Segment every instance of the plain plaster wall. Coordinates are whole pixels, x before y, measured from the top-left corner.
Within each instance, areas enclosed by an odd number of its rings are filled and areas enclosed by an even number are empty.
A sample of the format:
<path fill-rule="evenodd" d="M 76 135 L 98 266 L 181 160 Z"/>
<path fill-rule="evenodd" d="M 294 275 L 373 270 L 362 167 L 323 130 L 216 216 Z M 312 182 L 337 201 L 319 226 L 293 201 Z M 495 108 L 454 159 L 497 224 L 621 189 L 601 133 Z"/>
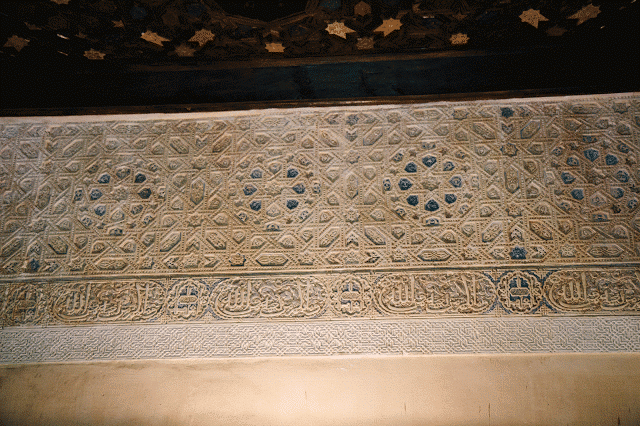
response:
<path fill-rule="evenodd" d="M 640 354 L 567 354 L 563 355 L 482 355 L 379 357 L 289 358 L 183 361 L 144 361 L 6 366 L 0 368 L 0 424 L 7 425 L 343 425 L 640 425 Z"/>

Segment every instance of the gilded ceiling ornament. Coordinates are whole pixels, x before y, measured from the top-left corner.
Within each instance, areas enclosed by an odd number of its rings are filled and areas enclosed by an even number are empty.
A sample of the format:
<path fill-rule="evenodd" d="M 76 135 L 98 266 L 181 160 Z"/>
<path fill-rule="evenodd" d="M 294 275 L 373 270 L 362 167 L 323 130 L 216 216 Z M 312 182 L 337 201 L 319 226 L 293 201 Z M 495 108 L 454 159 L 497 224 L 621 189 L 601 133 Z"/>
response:
<path fill-rule="evenodd" d="M 193 37 L 192 37 L 187 41 L 192 42 L 197 42 L 201 48 L 203 46 L 210 41 L 214 40 L 215 36 L 210 30 L 206 29 L 201 29 L 195 33 Z"/>
<path fill-rule="evenodd" d="M 564 28 L 560 27 L 556 25 L 556 26 L 550 28 L 546 31 L 547 35 L 552 36 L 562 36 L 567 30 Z"/>
<path fill-rule="evenodd" d="M 105 54 L 93 49 L 84 52 L 84 56 L 89 59 L 92 60 L 103 60 L 105 55 Z"/>
<path fill-rule="evenodd" d="M 283 43 L 266 43 L 265 47 L 269 52 L 276 53 L 283 53 L 285 48 L 282 44 Z"/>
<path fill-rule="evenodd" d="M 191 47 L 184 44 L 182 44 L 176 48 L 175 51 L 176 54 L 181 57 L 191 57 L 194 55 L 195 49 L 191 48 Z"/>
<path fill-rule="evenodd" d="M 14 35 L 10 37 L 4 45 L 4 47 L 14 47 L 18 52 L 22 50 L 25 46 L 27 46 L 30 40 L 26 39 L 23 38 L 16 35 Z"/>
<path fill-rule="evenodd" d="M 329 24 L 325 30 L 330 34 L 338 36 L 344 39 L 346 39 L 346 34 L 350 33 L 354 33 L 355 31 L 345 26 L 345 24 L 341 22 L 336 22 Z"/>
<path fill-rule="evenodd" d="M 589 4 L 576 13 L 570 16 L 568 19 L 578 19 L 577 26 L 592 18 L 595 18 L 600 12 L 599 6 L 594 6 L 591 4 Z"/>
<path fill-rule="evenodd" d="M 149 30 L 148 30 L 144 33 L 142 33 L 141 38 L 151 43 L 161 46 L 163 46 L 162 42 L 170 41 L 170 40 L 160 36 L 156 33 Z"/>
<path fill-rule="evenodd" d="M 372 37 L 365 37 L 361 38 L 358 38 L 358 41 L 356 47 L 360 50 L 365 50 L 372 49 L 374 46 L 374 41 Z"/>
<path fill-rule="evenodd" d="M 452 35 L 450 38 L 450 42 L 454 45 L 460 45 L 467 44 L 469 40 L 469 38 L 466 34 L 460 33 L 459 33 Z"/>
<path fill-rule="evenodd" d="M 124 24 L 122 20 L 118 20 L 120 21 L 112 21 L 113 24 L 115 28 L 124 28 Z"/>
<path fill-rule="evenodd" d="M 525 22 L 530 24 L 537 29 L 540 21 L 548 21 L 548 19 L 541 14 L 539 10 L 530 9 L 524 12 L 519 16 L 522 22 Z"/>
<path fill-rule="evenodd" d="M 385 19 L 379 27 L 374 30 L 374 32 L 382 32 L 385 37 L 394 31 L 400 29 L 402 25 L 401 21 L 397 19 L 391 18 L 389 19 Z"/>
<path fill-rule="evenodd" d="M 354 7 L 354 11 L 355 15 L 360 16 L 365 16 L 371 13 L 371 9 L 370 5 L 363 1 L 358 2 Z"/>

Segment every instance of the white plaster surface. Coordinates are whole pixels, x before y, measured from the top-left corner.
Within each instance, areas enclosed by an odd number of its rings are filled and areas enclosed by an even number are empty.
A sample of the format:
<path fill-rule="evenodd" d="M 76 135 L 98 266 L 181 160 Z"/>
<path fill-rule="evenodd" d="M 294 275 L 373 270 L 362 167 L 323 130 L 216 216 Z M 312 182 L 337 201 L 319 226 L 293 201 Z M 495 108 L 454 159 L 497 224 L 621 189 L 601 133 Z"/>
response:
<path fill-rule="evenodd" d="M 478 355 L 398 357 L 337 357 L 274 358 L 196 361 L 142 361 L 7 366 L 0 368 L 0 425 L 363 425 L 640 425 L 640 354 L 566 354 L 561 355 Z"/>

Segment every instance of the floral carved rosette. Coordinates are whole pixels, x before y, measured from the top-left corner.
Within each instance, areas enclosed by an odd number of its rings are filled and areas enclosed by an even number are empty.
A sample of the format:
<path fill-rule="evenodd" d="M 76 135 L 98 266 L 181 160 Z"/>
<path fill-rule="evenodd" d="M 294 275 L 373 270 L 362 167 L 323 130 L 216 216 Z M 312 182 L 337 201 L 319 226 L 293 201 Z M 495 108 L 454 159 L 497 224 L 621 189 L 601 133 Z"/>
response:
<path fill-rule="evenodd" d="M 542 286 L 538 279 L 533 274 L 523 271 L 514 271 L 505 274 L 500 280 L 498 293 L 501 304 L 507 311 L 515 313 L 524 314 L 531 313 L 537 309 L 543 299 L 542 292 Z"/>
<path fill-rule="evenodd" d="M 196 319 L 201 317 L 204 313 L 208 305 L 208 289 L 203 280 L 189 279 L 184 279 L 177 282 L 172 288 L 169 293 L 166 306 L 166 311 L 171 317 L 179 319 Z"/>
<path fill-rule="evenodd" d="M 46 304 L 45 306 L 46 297 L 41 287 L 33 284 L 26 284 L 15 286 L 7 286 L 2 293 L 2 298 L 0 301 L 0 318 L 8 325 L 32 324 L 41 319 L 45 312 Z"/>
<path fill-rule="evenodd" d="M 332 305 L 336 312 L 342 315 L 349 316 L 362 316 L 367 314 L 372 302 L 372 293 L 370 284 L 366 279 L 353 275 L 348 275 L 335 283 L 331 295 Z"/>

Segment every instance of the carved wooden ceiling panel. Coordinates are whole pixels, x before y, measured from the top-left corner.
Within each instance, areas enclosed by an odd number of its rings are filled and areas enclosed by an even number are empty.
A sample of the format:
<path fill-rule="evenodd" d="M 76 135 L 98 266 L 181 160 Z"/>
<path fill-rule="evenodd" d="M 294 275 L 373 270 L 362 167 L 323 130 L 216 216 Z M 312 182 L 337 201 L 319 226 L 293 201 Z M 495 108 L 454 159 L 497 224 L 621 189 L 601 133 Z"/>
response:
<path fill-rule="evenodd" d="M 26 57 L 38 64 L 38 58 L 53 56 L 61 60 L 131 60 L 144 63 L 246 60 L 277 58 L 329 57 L 486 49 L 511 49 L 526 46 L 594 42 L 605 27 L 619 28 L 623 36 L 628 24 L 638 12 L 638 4 L 632 0 L 607 1 L 597 5 L 584 0 L 549 1 L 512 0 L 423 0 L 282 0 L 278 1 L 148 0 L 131 1 L 117 0 L 84 1 L 72 0 L 4 1 L 0 6 L 0 59 L 7 62 L 16 57 Z"/>

